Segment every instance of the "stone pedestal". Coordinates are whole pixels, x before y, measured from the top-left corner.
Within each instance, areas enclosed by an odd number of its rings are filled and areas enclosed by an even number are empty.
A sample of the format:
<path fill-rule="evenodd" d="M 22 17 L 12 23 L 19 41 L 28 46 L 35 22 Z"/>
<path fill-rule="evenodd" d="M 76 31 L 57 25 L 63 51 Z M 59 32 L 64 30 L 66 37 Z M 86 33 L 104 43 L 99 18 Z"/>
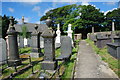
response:
<path fill-rule="evenodd" d="M 57 62 L 55 61 L 43 61 L 42 63 L 42 67 L 41 65 L 42 69 L 47 70 L 55 70 L 57 67 Z"/>
<path fill-rule="evenodd" d="M 51 29 L 47 29 L 42 33 L 42 37 L 44 38 L 44 61 L 40 64 L 43 64 L 41 66 L 43 70 L 52 70 L 56 69 L 57 65 L 56 61 L 55 60 L 55 39 L 56 35 L 54 31 Z"/>
<path fill-rule="evenodd" d="M 17 65 L 21 64 L 21 62 L 19 58 L 18 46 L 17 39 L 17 31 L 16 33 L 14 26 L 13 28 L 14 22 L 14 18 L 12 17 L 10 17 L 10 23 L 9 28 L 7 32 L 8 36 L 8 41 L 9 53 L 9 57 L 8 64 L 9 66 L 13 66 L 15 62 L 16 64 Z"/>

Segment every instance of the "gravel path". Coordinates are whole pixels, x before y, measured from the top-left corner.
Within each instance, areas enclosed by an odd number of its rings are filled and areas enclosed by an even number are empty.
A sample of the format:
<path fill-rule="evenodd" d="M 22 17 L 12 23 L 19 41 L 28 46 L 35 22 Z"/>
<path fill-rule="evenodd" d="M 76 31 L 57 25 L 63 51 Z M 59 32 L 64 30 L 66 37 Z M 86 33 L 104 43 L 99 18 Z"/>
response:
<path fill-rule="evenodd" d="M 79 44 L 79 50 L 77 56 L 77 60 L 75 70 L 74 78 L 92 78 L 91 80 L 93 80 L 94 77 L 95 80 L 95 78 L 99 79 L 97 78 L 117 78 L 117 75 L 109 68 L 107 64 L 102 61 L 101 60 L 99 56 L 95 53 L 90 45 L 85 42 L 87 41 L 82 40 Z M 115 79 L 107 79 L 110 80 L 117 80 Z M 103 80 L 105 79 L 101 79 L 99 80 Z M 89 80 L 91 79 L 87 79 Z"/>

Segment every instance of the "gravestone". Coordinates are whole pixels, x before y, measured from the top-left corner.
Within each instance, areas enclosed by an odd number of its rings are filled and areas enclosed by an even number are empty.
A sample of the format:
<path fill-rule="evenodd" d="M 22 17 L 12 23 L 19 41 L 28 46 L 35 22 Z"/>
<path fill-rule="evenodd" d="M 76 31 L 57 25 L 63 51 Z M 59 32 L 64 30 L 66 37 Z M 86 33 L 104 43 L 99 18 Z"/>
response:
<path fill-rule="evenodd" d="M 24 47 L 27 47 L 28 43 L 26 42 L 28 42 L 26 37 L 25 39 L 24 37 Z"/>
<path fill-rule="evenodd" d="M 60 29 L 59 23 L 57 29 L 56 34 L 57 34 L 55 42 L 55 48 L 59 48 L 61 44 L 60 41 L 61 34 Z"/>
<path fill-rule="evenodd" d="M 114 43 L 109 43 L 107 44 L 108 48 L 108 53 L 110 53 L 110 55 L 111 55 L 117 59 L 120 59 L 120 44 Z"/>
<path fill-rule="evenodd" d="M 18 34 L 17 38 L 18 46 L 20 46 L 20 36 Z"/>
<path fill-rule="evenodd" d="M 44 48 L 44 38 L 40 36 L 40 48 Z"/>
<path fill-rule="evenodd" d="M 32 47 L 32 39 L 30 38 L 28 38 L 27 42 L 28 40 L 27 44 L 28 42 L 28 47 Z"/>
<path fill-rule="evenodd" d="M 56 59 L 59 60 L 69 59 L 72 53 L 72 39 L 68 36 L 62 36 L 61 39 L 61 48 L 60 46 L 61 55 Z"/>
<path fill-rule="evenodd" d="M 16 63 L 16 65 L 20 65 L 21 63 L 19 56 L 18 49 L 17 37 L 17 33 L 14 26 L 14 18 L 12 17 L 10 17 L 10 23 L 9 28 L 7 32 L 8 36 L 8 42 L 9 52 L 9 56 L 8 65 L 10 66 L 14 66 L 14 63 Z"/>
<path fill-rule="evenodd" d="M 30 54 L 31 57 L 39 58 L 42 54 L 40 56 L 41 51 L 40 50 L 40 37 L 41 33 L 37 31 L 38 25 L 35 25 L 35 31 L 32 32 L 32 52 Z"/>
<path fill-rule="evenodd" d="M 24 46 L 24 40 L 22 36 L 20 36 L 20 43 L 19 47 L 23 48 Z"/>
<path fill-rule="evenodd" d="M 50 29 L 46 29 L 42 34 L 43 39 L 44 37 L 44 60 L 41 64 L 42 69 L 45 70 L 55 70 L 57 66 L 57 63 L 55 59 L 55 38 L 56 36 L 55 31 L 53 31 L 50 27 L 52 26 L 50 26 L 52 22 L 50 18 L 49 17 L 46 21 L 46 23 L 49 28 Z"/>
<path fill-rule="evenodd" d="M 6 41 L 2 38 L 0 38 L 0 64 L 3 64 L 7 62 L 7 52 Z"/>
<path fill-rule="evenodd" d="M 70 23 L 68 26 L 68 31 L 67 32 L 68 36 L 72 39 L 72 34 L 73 32 L 71 28 L 72 25 Z M 73 45 L 73 39 L 72 41 L 72 47 Z"/>

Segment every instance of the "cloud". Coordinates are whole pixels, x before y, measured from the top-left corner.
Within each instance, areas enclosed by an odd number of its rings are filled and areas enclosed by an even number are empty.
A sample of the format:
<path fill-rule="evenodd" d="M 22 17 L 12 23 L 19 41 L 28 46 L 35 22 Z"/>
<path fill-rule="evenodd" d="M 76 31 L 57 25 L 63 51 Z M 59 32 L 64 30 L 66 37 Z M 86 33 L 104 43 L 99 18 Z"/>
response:
<path fill-rule="evenodd" d="M 13 13 L 14 11 L 14 9 L 12 8 L 8 8 L 9 11 Z"/>
<path fill-rule="evenodd" d="M 26 17 L 24 17 L 24 22 L 30 22 L 30 18 Z M 15 18 L 18 22 L 20 25 L 22 22 L 22 18 Z"/>
<path fill-rule="evenodd" d="M 81 6 L 82 5 L 89 5 L 89 2 L 91 2 L 91 0 L 82 0 Z"/>
<path fill-rule="evenodd" d="M 106 2 L 102 3 L 104 4 L 107 5 L 105 4 L 110 5 L 115 5 L 117 3 L 115 2 Z"/>
<path fill-rule="evenodd" d="M 34 11 L 38 11 L 36 12 L 40 11 L 40 7 L 38 6 L 33 6 L 35 7 L 31 10 Z"/>
<path fill-rule="evenodd" d="M 34 23 L 39 24 L 40 24 L 40 21 L 38 21 Z"/>
<path fill-rule="evenodd" d="M 55 9 L 53 8 L 49 8 L 44 11 L 44 16 L 45 14 L 46 13 L 50 10 Z"/>
<path fill-rule="evenodd" d="M 108 12 L 111 12 L 116 9 L 118 8 L 114 8 L 111 10 L 109 10 L 105 12 L 104 13 L 105 16 Z"/>

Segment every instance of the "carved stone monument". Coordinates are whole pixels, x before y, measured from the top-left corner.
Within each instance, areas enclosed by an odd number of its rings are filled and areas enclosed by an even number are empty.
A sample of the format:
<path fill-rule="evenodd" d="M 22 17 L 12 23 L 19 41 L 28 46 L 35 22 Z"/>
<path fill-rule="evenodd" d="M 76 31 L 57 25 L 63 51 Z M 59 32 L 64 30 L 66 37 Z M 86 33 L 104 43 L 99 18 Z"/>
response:
<path fill-rule="evenodd" d="M 60 47 L 61 43 L 60 42 L 61 33 L 60 29 L 60 25 L 58 23 L 56 34 L 57 34 L 56 38 L 55 43 L 56 48 Z"/>
<path fill-rule="evenodd" d="M 9 53 L 9 57 L 8 64 L 9 66 L 13 66 L 14 64 L 15 62 L 16 64 L 17 65 L 21 64 L 21 62 L 19 58 L 18 48 L 17 37 L 17 33 L 14 26 L 14 18 L 12 17 L 10 17 L 10 23 L 9 28 L 7 32 L 8 36 L 8 41 Z"/>
<path fill-rule="evenodd" d="M 55 70 L 57 66 L 57 62 L 55 60 L 55 38 L 56 36 L 55 31 L 54 31 L 50 28 L 48 29 L 46 29 L 42 34 L 43 39 L 44 37 L 44 61 L 40 64 L 43 64 L 41 66 L 43 70 Z M 46 23 L 48 27 L 52 27 L 49 25 L 51 25 L 51 21 L 50 18 L 46 20 Z"/>
<path fill-rule="evenodd" d="M 32 53 L 30 53 L 31 57 L 39 58 L 41 55 L 40 56 L 41 51 L 40 46 L 40 37 L 41 33 L 37 31 L 38 27 L 37 23 L 35 26 L 35 31 L 32 32 L 32 46 L 33 50 L 32 48 Z"/>

